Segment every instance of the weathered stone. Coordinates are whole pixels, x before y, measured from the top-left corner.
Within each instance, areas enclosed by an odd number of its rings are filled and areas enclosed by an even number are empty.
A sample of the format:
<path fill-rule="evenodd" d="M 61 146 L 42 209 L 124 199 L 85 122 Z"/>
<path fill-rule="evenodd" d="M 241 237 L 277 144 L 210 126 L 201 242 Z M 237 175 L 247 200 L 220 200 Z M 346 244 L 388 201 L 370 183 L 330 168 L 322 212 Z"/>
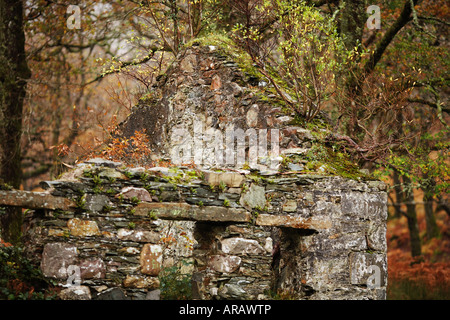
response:
<path fill-rule="evenodd" d="M 123 163 L 111 161 L 106 159 L 98 158 L 94 158 L 92 159 L 91 159 L 84 161 L 84 163 L 89 164 L 91 164 L 97 166 L 115 168 L 120 167 L 122 164 Z"/>
<path fill-rule="evenodd" d="M 188 73 L 192 73 L 194 70 L 194 68 L 197 64 L 197 57 L 193 54 L 189 54 L 191 55 L 188 55 L 181 61 L 180 65 L 180 69 L 185 72 Z"/>
<path fill-rule="evenodd" d="M 176 259 L 181 259 L 187 263 L 192 255 L 192 246 L 196 244 L 193 233 L 194 231 L 195 223 L 191 221 L 176 221 L 162 220 L 158 222 L 158 229 L 163 238 L 161 242 L 170 240 L 170 236 L 178 240 L 171 242 L 169 246 L 165 246 L 165 253 L 164 251 L 166 267 L 172 266 Z M 185 270 L 185 264 L 183 263 L 180 268 Z M 193 266 L 190 264 L 189 268 Z"/>
<path fill-rule="evenodd" d="M 289 170 L 294 171 L 300 171 L 304 170 L 304 166 L 300 164 L 291 163 L 287 163 L 289 164 L 287 165 L 289 169 Z"/>
<path fill-rule="evenodd" d="M 98 293 L 104 292 L 104 291 L 108 289 L 109 288 L 105 285 L 101 285 L 99 286 L 92 286 L 93 289 Z"/>
<path fill-rule="evenodd" d="M 98 295 L 96 299 L 99 300 L 128 300 L 128 299 L 125 295 L 122 289 L 118 288 L 119 287 L 115 287 L 103 291 Z"/>
<path fill-rule="evenodd" d="M 163 203 L 153 202 L 151 203 L 140 203 L 135 207 L 136 211 L 135 215 L 149 216 L 149 212 L 154 213 L 157 218 L 172 220 L 183 220 L 206 221 L 219 221 L 250 222 L 252 217 L 248 211 L 240 208 L 228 208 L 220 206 L 207 206 L 203 207 L 194 205 L 190 205 L 186 203 Z M 221 203 L 223 206 L 223 201 Z"/>
<path fill-rule="evenodd" d="M 220 297 L 227 299 L 237 299 L 237 300 L 241 299 L 245 299 L 246 292 L 239 286 L 235 284 L 231 284 L 227 283 L 218 292 Z"/>
<path fill-rule="evenodd" d="M 119 255 L 120 254 L 129 255 L 133 255 L 140 254 L 140 250 L 135 247 L 125 247 L 118 250 Z"/>
<path fill-rule="evenodd" d="M 273 249 L 273 239 L 271 237 L 268 237 L 265 239 L 265 243 L 264 248 L 268 253 L 272 253 Z"/>
<path fill-rule="evenodd" d="M 240 187 L 244 180 L 244 176 L 238 173 L 232 172 L 222 172 L 204 171 L 205 181 L 210 185 L 214 186 L 218 186 L 222 183 L 229 187 Z"/>
<path fill-rule="evenodd" d="M 159 196 L 158 199 L 159 201 L 166 202 L 172 202 L 179 201 L 180 199 L 179 193 L 176 191 L 162 191 Z"/>
<path fill-rule="evenodd" d="M 218 200 L 224 200 L 226 199 L 234 201 L 236 201 L 240 199 L 240 193 L 233 193 L 226 192 L 219 194 Z"/>
<path fill-rule="evenodd" d="M 17 206 L 25 208 L 36 209 L 45 209 L 56 210 L 54 209 L 69 210 L 75 208 L 76 206 L 75 202 L 69 199 L 60 197 L 56 197 L 51 195 L 47 193 L 39 192 L 34 192 L 18 190 L 4 191 L 0 190 L 0 205 L 11 206 Z"/>
<path fill-rule="evenodd" d="M 150 194 L 147 190 L 143 188 L 130 187 L 126 187 L 121 190 L 121 192 L 115 197 L 119 197 L 121 196 L 125 199 L 131 199 L 135 198 L 139 200 L 140 201 L 144 201 L 151 202 L 152 198 Z"/>
<path fill-rule="evenodd" d="M 91 236 L 95 236 L 100 235 L 100 232 L 97 224 L 95 221 L 83 220 L 82 220 L 78 218 L 73 218 L 73 219 L 68 220 L 67 225 L 72 236 L 80 237 Z"/>
<path fill-rule="evenodd" d="M 61 290 L 60 294 L 59 295 L 62 300 L 91 300 L 91 295 L 89 287 L 85 286 L 70 286 L 69 288 Z"/>
<path fill-rule="evenodd" d="M 317 292 L 322 292 L 338 290 L 340 288 L 345 288 L 349 280 L 348 265 L 348 255 L 331 254 L 330 256 L 329 250 L 324 249 L 322 253 L 313 253 L 304 258 L 304 262 L 297 259 L 292 259 L 290 263 L 299 263 L 308 266 L 304 273 L 302 275 L 302 283 Z M 295 274 L 295 270 L 291 270 L 292 274 L 286 282 L 289 287 L 289 281 L 295 281 L 295 278 L 291 276 Z M 296 275 L 298 278 L 300 275 Z"/>
<path fill-rule="evenodd" d="M 350 275 L 352 284 L 361 284 L 366 285 L 372 288 L 377 288 L 386 286 L 387 280 L 387 267 L 386 256 L 382 254 L 371 253 L 357 252 L 352 252 L 349 257 L 350 261 Z"/>
<path fill-rule="evenodd" d="M 194 204 L 202 206 L 222 206 L 223 204 L 223 200 L 219 200 L 207 198 L 197 197 L 187 197 L 185 200 L 186 202 L 190 204 Z"/>
<path fill-rule="evenodd" d="M 314 140 L 314 136 L 312 134 L 310 130 L 303 128 L 299 127 L 295 127 L 292 129 L 295 129 L 297 137 L 301 139 L 302 140 Z"/>
<path fill-rule="evenodd" d="M 135 167 L 131 168 L 128 168 L 127 171 L 133 175 L 133 176 L 138 175 L 140 176 L 144 174 L 145 172 L 146 174 L 147 169 L 143 167 Z"/>
<path fill-rule="evenodd" d="M 143 230 L 131 230 L 122 228 L 118 230 L 117 237 L 121 240 L 140 242 L 153 243 L 157 243 L 160 239 L 160 237 L 159 233 L 151 231 Z"/>
<path fill-rule="evenodd" d="M 68 228 L 54 229 L 56 228 L 49 228 L 48 231 L 48 236 L 51 236 L 62 237 L 69 231 Z"/>
<path fill-rule="evenodd" d="M 141 252 L 140 259 L 141 273 L 148 275 L 154 276 L 158 275 L 161 269 L 162 259 L 162 248 L 160 245 L 152 244 L 145 244 Z"/>
<path fill-rule="evenodd" d="M 387 243 L 386 239 L 387 227 L 385 224 L 375 223 L 373 222 L 369 224 L 369 228 L 367 231 L 367 241 L 370 241 L 369 245 L 371 250 L 377 250 L 381 252 L 383 252 L 387 251 Z"/>
<path fill-rule="evenodd" d="M 367 183 L 370 188 L 374 188 L 379 190 L 380 191 L 386 191 L 387 188 L 387 184 L 385 182 L 381 181 L 368 181 Z"/>
<path fill-rule="evenodd" d="M 294 200 L 287 200 L 283 206 L 283 211 L 288 212 L 296 212 L 297 210 L 297 202 Z"/>
<path fill-rule="evenodd" d="M 348 192 L 343 194 L 342 198 L 341 203 L 342 210 L 345 215 L 356 215 L 362 218 L 371 219 L 378 219 L 387 220 L 387 211 L 386 207 L 387 201 L 387 197 L 385 193 L 381 194 L 377 193 L 373 194 L 357 192 Z"/>
<path fill-rule="evenodd" d="M 93 212 L 98 212 L 102 211 L 105 206 L 112 206 L 112 202 L 110 201 L 109 197 L 105 195 L 95 194 L 87 194 L 84 196 L 85 204 L 85 208 L 90 211 Z"/>
<path fill-rule="evenodd" d="M 147 169 L 147 171 L 152 172 L 158 172 L 165 176 L 176 176 L 178 173 L 171 169 L 167 167 L 154 167 Z"/>
<path fill-rule="evenodd" d="M 103 260 L 99 258 L 89 258 L 91 259 L 86 259 L 79 263 L 78 265 L 80 268 L 80 274 L 82 279 L 101 279 L 105 278 L 106 268 L 106 266 Z"/>
<path fill-rule="evenodd" d="M 303 154 L 307 152 L 308 150 L 309 149 L 301 148 L 288 148 L 290 149 L 285 149 L 281 151 L 281 154 L 289 155 L 290 154 Z"/>
<path fill-rule="evenodd" d="M 233 187 L 228 189 L 228 193 L 230 193 L 240 195 L 242 191 L 242 189 L 241 188 L 237 188 Z"/>
<path fill-rule="evenodd" d="M 241 258 L 237 256 L 232 256 L 214 255 L 210 257 L 208 264 L 209 267 L 218 272 L 225 273 L 231 273 L 237 270 L 239 267 L 241 263 Z"/>
<path fill-rule="evenodd" d="M 127 179 L 127 177 L 122 173 L 114 169 L 110 168 L 102 168 L 102 169 L 98 174 L 99 177 L 102 178 L 106 179 L 110 181 L 114 181 L 116 179 Z"/>
<path fill-rule="evenodd" d="M 246 117 L 246 121 L 248 126 L 251 127 L 256 127 L 258 123 L 259 109 L 258 105 L 255 104 L 251 106 L 247 112 Z"/>
<path fill-rule="evenodd" d="M 57 180 L 53 181 L 41 181 L 39 184 L 41 188 L 48 190 L 46 189 L 54 188 L 53 192 L 54 191 L 67 190 L 67 194 L 70 190 L 71 191 L 79 193 L 84 193 L 90 190 L 90 187 L 87 186 L 83 183 L 76 181 Z"/>
<path fill-rule="evenodd" d="M 123 262 L 126 262 L 130 264 L 139 264 L 139 259 L 136 259 L 138 258 L 132 256 L 122 255 L 123 256 L 114 257 L 113 259 Z"/>
<path fill-rule="evenodd" d="M 281 116 L 276 118 L 277 122 L 279 122 L 281 124 L 288 124 L 294 120 L 291 116 Z"/>
<path fill-rule="evenodd" d="M 62 279 L 67 278 L 67 273 L 66 268 L 76 263 L 76 260 L 78 255 L 76 246 L 67 243 L 59 242 L 49 243 L 45 245 L 43 250 L 41 263 L 40 267 L 42 272 L 45 277 L 50 277 Z"/>
<path fill-rule="evenodd" d="M 245 254 L 256 255 L 264 253 L 264 250 L 258 242 L 258 241 L 254 240 L 237 237 L 233 238 L 229 238 L 221 240 L 221 248 L 224 253 L 231 254 Z"/>
<path fill-rule="evenodd" d="M 146 296 L 146 300 L 160 300 L 160 297 L 161 293 L 160 289 L 154 289 L 156 290 L 149 291 Z"/>
<path fill-rule="evenodd" d="M 150 289 L 154 289 L 159 287 L 159 282 L 158 278 L 154 277 L 148 277 L 137 275 L 127 275 L 123 282 L 124 287 L 127 288 Z"/>
<path fill-rule="evenodd" d="M 259 186 L 255 184 L 252 184 L 249 189 L 246 193 L 241 194 L 240 203 L 241 205 L 245 207 L 262 209 L 264 208 L 266 204 L 265 191 L 264 187 Z"/>
<path fill-rule="evenodd" d="M 211 90 L 217 90 L 221 88 L 222 84 L 222 82 L 220 76 L 216 74 L 212 78 L 211 86 Z"/>
<path fill-rule="evenodd" d="M 281 215 L 259 214 L 256 220 L 256 225 L 265 226 L 270 226 L 287 227 L 297 229 L 314 230 L 329 229 L 332 225 L 330 218 L 325 216 L 321 216 L 309 218 L 304 218 L 299 216 Z"/>

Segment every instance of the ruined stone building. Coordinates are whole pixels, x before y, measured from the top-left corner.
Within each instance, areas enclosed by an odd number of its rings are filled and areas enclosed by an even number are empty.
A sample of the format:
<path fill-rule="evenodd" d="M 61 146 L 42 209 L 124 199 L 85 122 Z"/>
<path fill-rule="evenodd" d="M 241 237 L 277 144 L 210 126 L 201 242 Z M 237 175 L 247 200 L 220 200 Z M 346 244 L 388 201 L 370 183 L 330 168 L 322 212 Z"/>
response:
<path fill-rule="evenodd" d="M 387 196 L 385 184 L 370 177 L 324 143 L 327 129 L 305 128 L 295 123 L 293 116 L 276 103 L 267 83 L 245 71 L 235 58 L 217 47 L 195 44 L 182 52 L 167 72 L 120 126 L 125 138 L 144 129 L 149 136 L 153 153 L 151 161 L 166 159 L 177 165 L 172 167 L 129 167 L 122 163 L 105 159 L 93 159 L 80 163 L 57 180 L 41 182 L 46 192 L 0 191 L 1 205 L 18 205 L 32 209 L 27 213 L 25 236 L 28 254 L 39 266 L 45 276 L 60 283 L 62 299 L 163 299 L 168 285 L 183 285 L 190 290 L 185 296 L 193 299 L 385 299 L 387 282 L 386 232 Z M 170 278 L 170 271 L 178 276 Z"/>

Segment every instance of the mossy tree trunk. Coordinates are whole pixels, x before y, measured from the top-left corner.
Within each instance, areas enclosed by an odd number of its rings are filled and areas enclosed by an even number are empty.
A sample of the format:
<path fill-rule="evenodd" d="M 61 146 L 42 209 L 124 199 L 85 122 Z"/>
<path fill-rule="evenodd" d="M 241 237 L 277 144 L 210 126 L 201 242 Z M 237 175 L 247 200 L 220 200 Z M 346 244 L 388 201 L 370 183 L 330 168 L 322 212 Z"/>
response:
<path fill-rule="evenodd" d="M 340 4 L 339 21 L 339 25 L 338 25 L 340 34 L 343 36 L 344 43 L 347 49 L 352 49 L 360 44 L 361 44 L 363 33 L 365 23 L 367 19 L 366 10 L 366 0 L 341 0 L 339 6 Z"/>
<path fill-rule="evenodd" d="M 25 50 L 25 37 L 23 27 L 23 1 L 3 0 L 0 3 L 0 178 L 6 183 L 16 188 L 20 187 L 22 175 L 21 164 L 21 144 L 23 101 L 26 91 L 26 81 L 31 75 L 26 61 Z M 2 233 L 2 238 L 7 241 L 13 243 L 19 242 L 20 238 L 22 219 L 21 209 L 7 207 L 5 212 L 0 217 L 0 222 Z"/>
<path fill-rule="evenodd" d="M 366 8 L 366 0 L 340 0 L 339 5 L 338 23 L 337 25 L 339 33 L 343 40 L 345 46 L 347 50 L 353 50 L 358 47 L 357 52 L 360 52 L 364 27 L 367 17 L 365 12 Z M 338 84 L 343 95 L 345 103 L 345 105 L 353 104 L 355 99 L 358 99 L 360 84 L 358 81 L 360 70 L 355 68 L 352 68 L 342 71 L 342 74 L 338 74 Z M 347 125 L 348 134 L 354 137 L 361 133 L 361 128 L 357 125 L 356 121 L 361 118 L 361 112 L 363 111 L 356 108 L 349 108 L 351 116 Z M 360 56 L 356 54 L 354 58 L 360 60 Z M 358 65 L 356 62 L 354 66 Z"/>
<path fill-rule="evenodd" d="M 439 234 L 439 229 L 436 222 L 436 219 L 433 208 L 433 191 L 435 187 L 436 183 L 435 179 L 428 176 L 428 174 L 424 174 L 424 178 L 429 181 L 429 184 L 423 187 L 423 198 L 425 214 L 426 228 L 426 236 L 427 240 L 437 237 Z"/>
<path fill-rule="evenodd" d="M 411 255 L 414 257 L 422 255 L 421 248 L 421 242 L 419 229 L 417 217 L 416 206 L 413 191 L 411 190 L 404 190 L 406 193 L 405 199 L 406 205 L 406 214 L 408 229 L 409 229 L 411 250 Z M 404 185 L 410 185 L 411 181 L 407 176 L 403 176 Z"/>
<path fill-rule="evenodd" d="M 422 255 L 421 246 L 420 232 L 417 218 L 416 205 L 414 195 L 412 188 L 409 187 L 412 183 L 410 178 L 405 175 L 401 175 L 395 168 L 393 173 L 394 183 L 394 188 L 396 196 L 396 202 L 394 205 L 395 213 L 398 218 L 400 214 L 406 217 L 410 238 L 411 255 L 414 257 Z M 406 211 L 401 209 L 402 204 L 406 204 Z M 402 180 L 399 180 L 401 176 Z"/>

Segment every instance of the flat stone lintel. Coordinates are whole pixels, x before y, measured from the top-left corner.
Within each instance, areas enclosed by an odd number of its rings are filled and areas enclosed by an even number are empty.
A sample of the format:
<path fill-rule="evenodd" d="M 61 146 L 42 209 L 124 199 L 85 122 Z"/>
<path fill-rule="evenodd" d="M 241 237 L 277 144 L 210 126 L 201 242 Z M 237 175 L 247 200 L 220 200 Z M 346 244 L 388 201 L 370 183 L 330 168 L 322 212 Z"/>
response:
<path fill-rule="evenodd" d="M 11 190 L 9 191 L 0 191 L 0 205 L 8 206 L 12 206 L 33 209 L 47 209 L 54 210 L 58 209 L 63 210 L 70 210 L 76 207 L 75 202 L 67 198 L 53 196 L 47 193 L 17 190 Z"/>
<path fill-rule="evenodd" d="M 230 208 L 215 206 L 208 206 L 202 207 L 195 205 L 190 205 L 185 203 L 159 202 L 150 202 L 152 203 L 142 202 L 137 205 L 135 213 L 137 215 L 147 216 L 153 213 L 160 219 L 177 220 L 207 221 L 216 222 L 250 222 L 252 217 L 251 213 L 243 209 L 235 208 Z"/>
<path fill-rule="evenodd" d="M 287 227 L 296 229 L 315 230 L 327 229 L 331 227 L 331 221 L 328 217 L 308 218 L 297 217 L 288 215 L 279 215 L 261 214 L 257 217 L 255 225 L 266 226 Z"/>
<path fill-rule="evenodd" d="M 245 209 L 235 208 L 228 208 L 216 206 L 209 206 L 201 207 L 184 203 L 173 203 L 154 202 L 150 203 L 141 203 L 137 205 L 135 215 L 148 216 L 152 214 L 161 219 L 176 220 L 206 221 L 217 222 L 243 222 L 251 223 L 253 219 L 252 214 Z M 326 229 L 331 227 L 331 220 L 326 217 L 304 219 L 306 218 L 283 215 L 259 214 L 255 222 L 256 225 L 265 226 L 287 227 L 296 229 L 315 230 Z"/>

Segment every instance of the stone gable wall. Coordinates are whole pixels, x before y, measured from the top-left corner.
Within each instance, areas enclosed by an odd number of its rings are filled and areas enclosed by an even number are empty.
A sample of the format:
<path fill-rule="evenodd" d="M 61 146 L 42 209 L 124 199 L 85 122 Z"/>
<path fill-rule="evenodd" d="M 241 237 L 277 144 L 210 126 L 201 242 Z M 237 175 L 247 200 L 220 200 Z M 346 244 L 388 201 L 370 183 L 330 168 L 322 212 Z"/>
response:
<path fill-rule="evenodd" d="M 211 164 L 211 140 L 218 134 L 225 135 L 227 129 L 243 130 L 255 130 L 259 138 L 262 133 L 258 130 L 267 130 L 267 152 L 272 149 L 270 133 L 271 129 L 281 130 L 276 146 L 285 149 L 310 147 L 314 138 L 310 131 L 293 123 L 294 115 L 285 112 L 280 104 L 275 104 L 275 94 L 265 91 L 267 83 L 241 70 L 240 65 L 234 61 L 233 54 L 226 49 L 213 46 L 191 46 L 182 51 L 169 69 L 153 87 L 148 99 L 143 98 L 120 127 L 124 137 L 129 138 L 137 131 L 145 131 L 149 138 L 153 159 L 170 159 L 174 164 L 177 159 L 172 153 L 174 149 L 187 143 L 197 149 L 192 151 L 192 159 L 198 148 L 198 140 L 202 146 L 202 161 L 195 161 L 195 165 L 207 168 L 214 167 L 214 163 Z M 255 168 L 265 170 L 268 166 L 260 161 Z M 176 135 L 179 131 L 183 132 L 180 138 Z M 231 165 L 236 168 L 236 162 Z"/>

